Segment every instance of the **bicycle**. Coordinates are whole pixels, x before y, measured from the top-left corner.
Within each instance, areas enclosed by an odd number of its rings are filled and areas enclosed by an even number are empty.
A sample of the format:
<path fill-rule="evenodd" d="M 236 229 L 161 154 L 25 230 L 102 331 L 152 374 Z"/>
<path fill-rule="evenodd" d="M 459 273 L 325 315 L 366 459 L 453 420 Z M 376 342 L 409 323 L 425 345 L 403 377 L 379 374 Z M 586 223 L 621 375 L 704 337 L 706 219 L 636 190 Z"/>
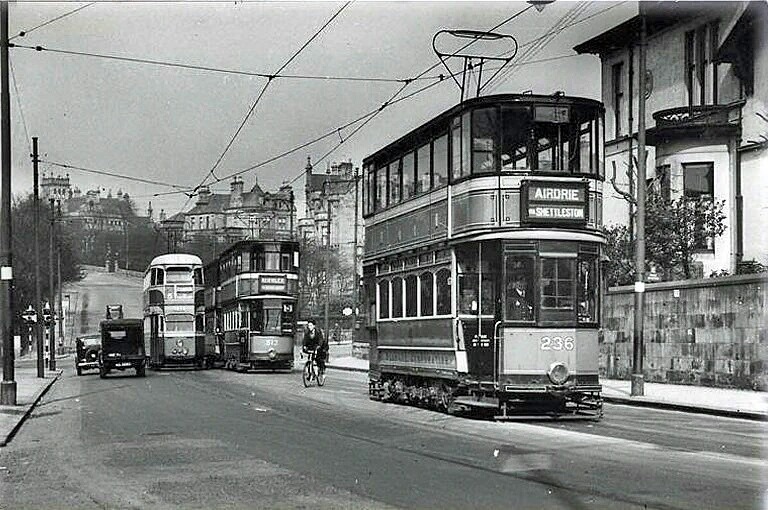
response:
<path fill-rule="evenodd" d="M 306 354 L 308 358 L 304 366 L 302 377 L 302 381 L 305 387 L 309 387 L 313 380 L 316 381 L 318 386 L 322 387 L 325 382 L 325 375 L 324 370 L 320 370 L 316 361 L 316 349 Z"/>

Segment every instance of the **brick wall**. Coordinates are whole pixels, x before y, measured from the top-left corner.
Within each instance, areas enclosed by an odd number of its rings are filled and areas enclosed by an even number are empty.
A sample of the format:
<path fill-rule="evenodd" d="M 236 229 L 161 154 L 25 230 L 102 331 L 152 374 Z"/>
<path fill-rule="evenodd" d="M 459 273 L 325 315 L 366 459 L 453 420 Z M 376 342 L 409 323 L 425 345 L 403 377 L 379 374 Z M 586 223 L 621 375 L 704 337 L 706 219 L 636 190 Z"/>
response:
<path fill-rule="evenodd" d="M 763 274 L 649 284 L 646 288 L 644 322 L 644 372 L 646 381 L 750 389 L 768 389 L 768 275 Z M 611 288 L 606 295 L 603 309 L 604 327 L 600 345 L 600 372 L 603 377 L 626 379 L 630 377 L 634 326 L 634 296 L 632 286 Z"/>

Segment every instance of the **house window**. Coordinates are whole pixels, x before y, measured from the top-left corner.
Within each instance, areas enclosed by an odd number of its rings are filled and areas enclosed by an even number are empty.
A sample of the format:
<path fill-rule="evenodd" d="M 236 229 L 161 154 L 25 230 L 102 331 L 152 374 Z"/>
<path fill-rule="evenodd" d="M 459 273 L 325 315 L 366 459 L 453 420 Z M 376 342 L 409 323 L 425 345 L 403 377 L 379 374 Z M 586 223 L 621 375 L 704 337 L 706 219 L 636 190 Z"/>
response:
<path fill-rule="evenodd" d="M 684 191 L 684 196 L 688 199 L 694 200 L 703 199 L 714 199 L 714 165 L 710 162 L 705 163 L 683 163 Z M 714 238 L 700 235 L 695 235 L 694 248 L 701 251 L 714 251 Z"/>
<path fill-rule="evenodd" d="M 617 138 L 622 134 L 621 125 L 622 121 L 621 114 L 624 92 L 623 66 L 623 62 L 612 65 L 612 95 L 614 115 L 614 137 Z"/>
<path fill-rule="evenodd" d="M 667 201 L 671 200 L 670 177 L 670 165 L 662 165 L 656 167 L 656 175 L 651 184 L 655 192 L 659 193 L 662 198 Z"/>

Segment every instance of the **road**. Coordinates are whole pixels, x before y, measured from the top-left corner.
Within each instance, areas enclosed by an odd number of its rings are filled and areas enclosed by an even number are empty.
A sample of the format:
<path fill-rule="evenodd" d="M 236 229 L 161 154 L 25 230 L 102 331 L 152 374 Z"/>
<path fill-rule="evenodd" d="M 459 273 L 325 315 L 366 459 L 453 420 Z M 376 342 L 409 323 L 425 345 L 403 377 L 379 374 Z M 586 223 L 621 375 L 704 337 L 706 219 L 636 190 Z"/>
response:
<path fill-rule="evenodd" d="M 0 508 L 480 508 L 761 508 L 768 471 L 763 443 L 768 427 L 765 423 L 609 405 L 603 422 L 548 421 L 500 422 L 454 417 L 421 409 L 368 401 L 365 374 L 330 370 L 326 387 L 303 388 L 298 369 L 291 373 L 240 374 L 218 370 L 151 372 L 141 380 L 129 372 L 102 380 L 95 375 L 76 377 L 67 361 L 64 376 L 53 387 L 9 446 L 0 450 Z"/>

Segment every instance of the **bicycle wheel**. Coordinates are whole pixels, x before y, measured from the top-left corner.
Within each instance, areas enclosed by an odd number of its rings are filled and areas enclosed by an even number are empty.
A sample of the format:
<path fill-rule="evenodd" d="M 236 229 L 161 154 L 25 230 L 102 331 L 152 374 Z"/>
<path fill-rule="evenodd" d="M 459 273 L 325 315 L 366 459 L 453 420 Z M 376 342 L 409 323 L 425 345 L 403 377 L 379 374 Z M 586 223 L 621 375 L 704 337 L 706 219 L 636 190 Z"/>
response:
<path fill-rule="evenodd" d="M 309 386 L 311 382 L 311 376 L 312 376 L 311 372 L 312 368 L 311 367 L 311 361 L 307 361 L 304 367 L 302 374 L 302 381 L 305 387 Z"/>
<path fill-rule="evenodd" d="M 325 382 L 325 374 L 324 370 L 320 370 L 319 367 L 316 367 L 316 378 L 318 386 L 323 386 Z"/>

